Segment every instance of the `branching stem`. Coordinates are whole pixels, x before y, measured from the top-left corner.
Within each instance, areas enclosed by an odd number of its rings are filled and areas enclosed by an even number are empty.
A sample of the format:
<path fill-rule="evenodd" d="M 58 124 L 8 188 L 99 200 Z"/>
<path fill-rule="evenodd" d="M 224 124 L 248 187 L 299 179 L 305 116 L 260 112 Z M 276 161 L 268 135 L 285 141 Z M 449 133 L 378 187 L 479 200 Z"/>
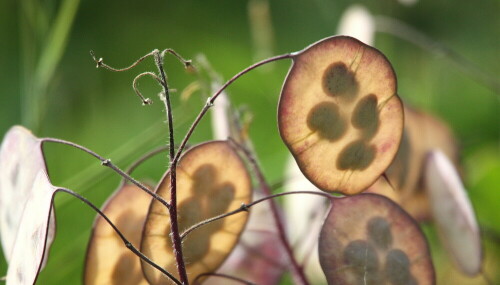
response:
<path fill-rule="evenodd" d="M 154 54 L 155 62 L 159 72 L 163 93 L 162 101 L 164 102 L 167 119 L 169 138 L 170 179 L 170 207 L 168 208 L 170 216 L 171 232 L 171 237 L 179 276 L 182 284 L 188 285 L 189 283 L 182 251 L 182 243 L 179 232 L 177 216 L 177 202 L 176 173 L 177 161 L 174 160 L 175 154 L 175 146 L 173 122 L 173 117 L 168 86 L 167 79 L 163 66 L 163 55 L 165 51 L 160 54 L 157 49 Z M 175 52 L 173 54 L 178 56 Z"/>
<path fill-rule="evenodd" d="M 202 278 L 207 276 L 211 276 L 223 278 L 239 282 L 239 283 L 249 285 L 256 285 L 256 284 L 237 277 L 225 274 L 220 273 L 216 273 L 210 272 L 212 273 L 204 273 L 199 275 L 195 278 L 193 283 L 196 284 L 201 284 L 201 283 L 197 281 Z"/>
<path fill-rule="evenodd" d="M 237 79 L 248 72 L 262 65 L 279 60 L 293 58 L 294 54 L 286 54 L 272 57 L 256 63 L 244 69 L 230 79 L 211 97 L 209 97 L 205 105 L 195 119 L 176 151 L 174 138 L 173 117 L 169 89 L 166 75 L 163 66 L 164 57 L 166 53 L 170 53 L 183 63 L 186 68 L 192 67 L 191 61 L 183 58 L 176 52 L 171 49 L 166 49 L 161 52 L 155 49 L 138 60 L 128 67 L 121 69 L 116 69 L 104 64 L 102 58 L 97 59 L 91 50 L 91 54 L 98 67 L 103 67 L 112 71 L 125 71 L 133 68 L 149 56 L 153 56 L 154 60 L 159 72 L 159 76 L 151 72 L 147 72 L 140 74 L 134 79 L 133 86 L 135 92 L 140 97 L 144 104 L 150 104 L 151 100 L 144 98 L 137 88 L 137 80 L 146 75 L 151 76 L 159 82 L 162 87 L 161 99 L 164 103 L 166 114 L 169 134 L 170 184 L 170 200 L 168 204 L 160 197 L 133 179 L 126 173 L 120 170 L 108 160 L 103 158 L 89 150 L 87 152 L 101 160 L 102 164 L 111 168 L 127 179 L 147 192 L 165 205 L 169 211 L 170 217 L 172 242 L 180 280 L 181 284 L 188 285 L 188 280 L 182 252 L 182 239 L 178 227 L 177 215 L 176 172 L 177 164 L 183 151 L 186 146 L 188 141 L 198 124 L 220 94 L 232 83 Z M 86 151 L 86 149 L 68 142 L 57 141 L 63 143 L 65 143 Z M 266 185 L 269 195 L 270 191 Z M 307 285 L 307 282 L 302 283 Z"/>
<path fill-rule="evenodd" d="M 200 222 L 192 226 L 185 231 L 181 234 L 181 238 L 184 238 L 193 231 L 205 225 L 216 221 L 233 215 L 242 212 L 248 211 L 252 207 L 261 203 L 268 200 L 283 196 L 295 194 L 309 194 L 322 196 L 326 198 L 333 199 L 338 198 L 331 195 L 323 192 L 313 191 L 289 191 L 291 192 L 286 192 L 275 194 L 261 198 L 252 202 L 248 204 L 242 204 L 239 208 L 229 212 L 216 216 Z"/>
<path fill-rule="evenodd" d="M 82 196 L 75 192 L 71 190 L 63 188 L 60 188 L 55 191 L 58 192 L 60 191 L 71 195 L 82 201 L 100 215 L 113 229 L 118 235 L 128 249 L 140 258 L 152 266 L 157 269 L 169 278 L 178 285 L 182 285 L 182 283 L 178 280 L 170 273 L 155 263 L 138 250 L 120 231 L 107 216 L 88 200 Z"/>
<path fill-rule="evenodd" d="M 194 121 L 180 144 L 175 157 L 174 162 L 178 161 L 189 139 L 197 126 L 209 108 L 213 106 L 214 102 L 221 93 L 231 84 L 241 76 L 258 67 L 268 63 L 284 59 L 289 59 L 294 57 L 294 55 L 290 53 L 269 58 L 256 63 L 246 68 L 235 75 L 230 79 L 215 92 L 213 96 L 209 97 L 206 103 Z"/>
<path fill-rule="evenodd" d="M 161 84 L 161 81 L 155 73 L 151 72 L 143 72 L 135 77 L 133 81 L 133 88 L 135 92 L 141 100 L 143 104 L 144 105 L 148 105 L 152 104 L 152 100 L 143 96 L 139 90 L 137 85 L 137 81 L 141 78 L 145 76 L 150 76 L 154 79 L 159 83 Z"/>
<path fill-rule="evenodd" d="M 104 63 L 102 58 L 97 59 L 94 52 L 91 49 L 90 54 L 96 63 L 96 67 L 98 68 L 102 67 L 108 70 L 116 72 L 120 72 L 129 70 L 133 68 L 143 61 L 145 59 L 149 57 L 154 55 L 155 52 L 158 52 L 158 50 L 154 50 L 140 58 L 129 66 L 124 68 L 114 68 Z"/>
<path fill-rule="evenodd" d="M 113 170 L 125 179 L 129 181 L 154 198 L 164 205 L 168 208 L 170 208 L 169 203 L 163 199 L 163 198 L 152 191 L 147 187 L 138 181 L 133 178 L 129 175 L 113 164 L 110 159 L 106 159 L 93 151 L 87 148 L 72 142 L 67 141 L 59 139 L 51 138 L 43 138 L 42 141 L 45 142 L 50 142 L 62 144 L 70 146 L 83 151 L 91 155 L 100 160 L 102 165 L 108 167 Z"/>
<path fill-rule="evenodd" d="M 168 53 L 172 54 L 174 56 L 184 65 L 186 69 L 192 67 L 192 62 L 191 60 L 187 60 L 185 59 L 176 52 L 175 50 L 169 48 L 164 50 L 161 53 L 161 58 L 164 59 L 165 54 Z"/>
<path fill-rule="evenodd" d="M 281 243 L 285 250 L 291 263 L 292 268 L 294 277 L 299 284 L 308 285 L 309 283 L 306 277 L 302 266 L 299 264 L 294 255 L 293 250 L 287 238 L 283 222 L 280 215 L 278 211 L 278 206 L 274 200 L 270 200 L 270 206 L 271 210 L 278 232 Z M 235 140 L 230 140 L 237 148 L 243 152 L 249 161 L 252 166 L 258 182 L 264 194 L 265 195 L 270 196 L 272 195 L 270 186 L 268 184 L 260 168 L 256 159 L 253 155 L 248 149 L 234 141 Z"/>

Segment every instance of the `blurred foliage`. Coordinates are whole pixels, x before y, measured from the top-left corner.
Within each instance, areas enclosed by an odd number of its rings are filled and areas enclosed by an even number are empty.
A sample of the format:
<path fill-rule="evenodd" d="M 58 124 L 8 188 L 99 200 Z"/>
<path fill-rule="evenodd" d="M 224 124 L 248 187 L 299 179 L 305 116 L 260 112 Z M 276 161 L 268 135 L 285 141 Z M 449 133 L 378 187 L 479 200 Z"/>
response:
<path fill-rule="evenodd" d="M 0 67 L 1 105 L 0 133 L 4 134 L 13 124 L 24 124 L 38 136 L 58 137 L 84 145 L 109 158 L 123 168 L 146 151 L 166 142 L 167 130 L 161 103 L 144 107 L 132 91 L 131 81 L 139 72 L 156 69 L 150 60 L 130 72 L 116 73 L 96 69 L 88 51 L 93 50 L 109 64 L 118 67 L 125 66 L 155 48 L 173 48 L 186 58 L 193 58 L 199 53 L 204 53 L 215 69 L 226 79 L 257 60 L 256 55 L 266 54 L 252 36 L 247 1 L 220 0 L 216 1 L 185 0 L 181 1 L 88 1 L 67 0 L 21 1 L 5 0 L 0 2 Z M 499 263 L 500 257 L 498 207 L 500 199 L 500 106 L 498 89 L 491 88 L 460 71 L 446 55 L 434 53 L 391 35 L 378 33 L 374 44 L 391 60 L 398 76 L 399 92 L 405 102 L 434 113 L 450 124 L 461 144 L 465 183 L 481 224 L 488 230 L 484 235 L 489 278 L 500 281 Z M 500 4 L 497 0 L 461 1 L 419 1 L 414 5 L 403 5 L 395 0 L 361 1 L 373 14 L 396 18 L 413 27 L 474 63 L 482 70 L 498 80 L 500 73 L 500 16 Z M 227 89 L 236 105 L 246 107 L 254 114 L 250 133 L 268 179 L 273 183 L 281 179 L 288 151 L 279 138 L 275 121 L 278 96 L 290 62 L 278 62 L 269 67 L 249 73 Z M 335 34 L 338 19 L 347 6 L 355 2 L 344 0 L 270 0 L 270 46 L 271 54 L 279 54 L 299 50 L 322 38 Z M 86 246 L 94 216 L 93 212 L 76 200 L 59 195 L 56 199 L 58 218 L 58 234 L 51 251 L 48 265 L 39 278 L 39 284 L 80 284 Z M 52 145 L 47 148 L 52 184 L 68 187 L 84 195 L 96 204 L 101 205 L 118 184 L 119 178 L 87 155 L 64 146 Z M 184 102 L 174 98 L 177 142 L 205 101 L 199 94 Z M 178 90 L 175 97 L 195 78 L 184 72 L 181 65 L 172 58 L 168 58 L 166 64 L 171 87 Z M 434 237 L 434 231 L 431 227 L 428 231 L 440 281 L 459 274 L 448 270 L 450 262 Z M 149 161 L 134 174 L 136 178 L 158 180 L 168 164 L 167 158 L 162 156 Z M 146 78 L 140 81 L 141 91 L 156 102 L 159 89 L 155 82 Z M 205 119 L 190 143 L 196 143 L 210 138 L 209 120 Z M 5 260 L 0 256 L 0 277 L 6 272 Z M 461 278 L 456 284 L 470 284 Z M 475 284 L 485 284 L 480 277 Z"/>

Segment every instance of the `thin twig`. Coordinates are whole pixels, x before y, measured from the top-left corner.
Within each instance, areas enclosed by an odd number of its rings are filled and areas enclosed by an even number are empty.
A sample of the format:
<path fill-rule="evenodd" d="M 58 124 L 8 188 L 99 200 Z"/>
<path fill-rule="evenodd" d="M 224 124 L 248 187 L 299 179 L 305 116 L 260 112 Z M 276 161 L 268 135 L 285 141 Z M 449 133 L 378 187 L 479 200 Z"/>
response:
<path fill-rule="evenodd" d="M 309 284 L 304 272 L 303 267 L 299 264 L 294 255 L 293 249 L 287 239 L 285 230 L 283 222 L 279 213 L 278 208 L 274 200 L 270 200 L 270 206 L 271 210 L 278 232 L 279 237 L 282 244 L 286 252 L 291 263 L 295 279 L 302 284 L 307 285 Z M 244 147 L 233 140 L 230 140 L 239 150 L 243 152 L 249 161 L 252 166 L 257 177 L 257 179 L 264 194 L 265 195 L 271 195 L 271 190 L 260 168 L 256 159 L 250 151 Z"/>
<path fill-rule="evenodd" d="M 209 108 L 213 106 L 214 102 L 221 93 L 231 84 L 237 79 L 243 75 L 256 68 L 265 64 L 279 60 L 284 59 L 289 59 L 294 57 L 294 55 L 290 53 L 269 58 L 256 63 L 246 68 L 238 73 L 229 80 L 223 85 L 219 89 L 213 96 L 209 97 L 206 103 L 196 118 L 183 139 L 178 149 L 175 157 L 174 162 L 178 161 L 184 149 L 184 148 L 195 129 Z"/>
<path fill-rule="evenodd" d="M 150 98 L 146 98 L 142 95 L 137 86 L 137 80 L 147 75 L 151 76 L 154 79 L 159 83 L 161 84 L 161 81 L 155 73 L 151 72 L 143 72 L 135 77 L 133 81 L 133 87 L 134 91 L 142 101 L 143 105 L 149 105 L 153 103 L 151 99 Z"/>
<path fill-rule="evenodd" d="M 163 199 L 163 198 L 152 191 L 147 187 L 138 181 L 133 178 L 129 175 L 113 164 L 110 159 L 106 159 L 93 151 L 87 148 L 72 142 L 67 141 L 59 139 L 51 138 L 42 138 L 41 140 L 44 142 L 50 142 L 62 144 L 70 146 L 83 151 L 93 156 L 101 161 L 101 165 L 108 167 L 113 170 L 125 179 L 131 182 L 142 190 L 144 191 L 162 204 L 169 209 L 170 207 L 169 203 Z"/>
<path fill-rule="evenodd" d="M 279 197 L 294 194 L 310 194 L 322 196 L 330 199 L 339 198 L 323 192 L 313 191 L 289 191 L 291 192 L 286 192 L 275 194 L 258 199 L 248 204 L 242 204 L 239 208 L 229 212 L 216 216 L 200 222 L 192 226 L 186 230 L 181 234 L 181 237 L 184 238 L 193 231 L 205 225 L 235 214 L 242 212 L 248 211 L 252 207 L 262 202 Z"/>
<path fill-rule="evenodd" d="M 237 277 L 221 273 L 215 273 L 213 272 L 209 273 L 203 273 L 199 275 L 194 279 L 193 283 L 196 284 L 202 284 L 197 281 L 201 278 L 208 276 L 218 277 L 228 279 L 239 282 L 243 284 L 250 285 L 256 285 L 256 284 Z"/>
<path fill-rule="evenodd" d="M 182 250 L 182 241 L 180 237 L 178 225 L 177 217 L 176 172 L 177 163 L 174 159 L 175 155 L 175 151 L 174 146 L 175 146 L 173 122 L 173 117 L 167 80 L 163 67 L 163 56 L 158 51 L 154 55 L 156 65 L 159 71 L 161 83 L 163 90 L 163 96 L 162 101 L 164 102 L 167 119 L 169 136 L 170 181 L 170 205 L 169 212 L 171 228 L 171 237 L 179 276 L 182 283 L 186 285 L 189 284 Z"/>
<path fill-rule="evenodd" d="M 112 71 L 123 71 L 128 70 L 134 67 L 146 58 L 150 56 L 154 56 L 154 60 L 160 74 L 160 84 L 163 88 L 162 97 L 165 107 L 169 132 L 170 181 L 171 193 L 170 203 L 165 202 L 170 214 L 171 230 L 172 240 L 181 283 L 188 285 L 188 280 L 182 253 L 182 240 L 179 232 L 177 220 L 176 175 L 176 168 L 180 157 L 189 139 L 197 126 L 205 114 L 225 88 L 226 88 L 237 79 L 246 73 L 264 64 L 283 59 L 293 58 L 294 54 L 286 54 L 270 58 L 256 63 L 244 69 L 227 81 L 213 96 L 209 98 L 189 129 L 176 153 L 174 147 L 173 117 L 171 109 L 170 96 L 167 81 L 167 77 L 163 68 L 163 62 L 164 56 L 167 52 L 172 54 L 184 64 L 186 68 L 191 67 L 191 62 L 184 59 L 172 49 L 167 49 L 161 52 L 155 49 L 154 51 L 142 57 L 130 66 L 122 69 L 116 69 L 104 64 L 102 58 L 97 60 L 92 50 L 91 54 L 98 67 L 103 67 Z M 130 178 L 133 183 L 132 178 L 122 171 L 117 171 L 116 167 L 113 168 L 110 161 L 96 155 L 100 159 L 103 164 Z M 150 103 L 140 95 L 140 96 L 144 103 Z"/>
<path fill-rule="evenodd" d="M 172 54 L 174 56 L 183 64 L 186 69 L 191 68 L 192 68 L 192 60 L 187 60 L 185 59 L 179 54 L 174 50 L 170 48 L 166 49 L 161 52 L 161 58 L 164 59 L 165 54 L 168 53 Z"/>
<path fill-rule="evenodd" d="M 75 197 L 83 202 L 90 207 L 100 215 L 113 229 L 124 243 L 127 248 L 140 258 L 152 266 L 157 269 L 169 278 L 178 285 L 182 285 L 182 283 L 178 280 L 170 273 L 155 263 L 138 250 L 120 231 L 106 215 L 98 208 L 88 200 L 82 196 L 75 192 L 71 190 L 63 188 L 60 188 L 55 191 L 58 192 L 60 191 L 71 195 Z"/>
<path fill-rule="evenodd" d="M 145 59 L 148 57 L 152 56 L 159 51 L 155 49 L 151 52 L 147 54 L 140 58 L 129 66 L 124 68 L 114 68 L 104 63 L 102 58 L 97 59 L 93 50 L 90 51 L 90 54 L 97 65 L 96 67 L 98 68 L 102 67 L 108 70 L 116 72 L 120 72 L 129 70 L 133 68 L 143 61 Z"/>

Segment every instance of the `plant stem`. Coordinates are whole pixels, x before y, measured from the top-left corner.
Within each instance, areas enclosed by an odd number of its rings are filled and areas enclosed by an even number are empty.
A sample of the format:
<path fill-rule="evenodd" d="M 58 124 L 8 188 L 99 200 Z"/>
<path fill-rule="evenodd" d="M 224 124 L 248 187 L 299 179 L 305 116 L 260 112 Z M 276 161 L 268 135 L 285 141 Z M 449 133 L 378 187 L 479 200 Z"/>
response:
<path fill-rule="evenodd" d="M 85 152 L 91 155 L 100 160 L 102 165 L 108 167 L 113 170 L 124 178 L 131 182 L 145 192 L 164 205 L 168 208 L 170 207 L 169 203 L 167 202 L 160 196 L 138 181 L 133 178 L 129 175 L 113 164 L 110 159 L 106 159 L 93 151 L 87 148 L 72 142 L 67 141 L 59 139 L 51 138 L 41 138 L 42 142 L 50 142 L 62 144 L 70 146 L 76 148 Z"/>
<path fill-rule="evenodd" d="M 309 194 L 322 196 L 326 198 L 333 199 L 338 198 L 331 195 L 323 192 L 311 191 L 292 191 L 290 192 L 286 192 L 275 194 L 261 198 L 257 200 L 248 204 L 242 204 L 239 208 L 229 212 L 213 217 L 198 223 L 192 226 L 185 231 L 181 234 L 181 238 L 184 238 L 193 231 L 205 225 L 238 213 L 242 212 L 247 211 L 252 207 L 265 201 L 279 197 L 288 195 L 297 194 Z"/>
<path fill-rule="evenodd" d="M 114 163 L 119 162 L 125 162 L 131 160 L 136 153 L 141 150 L 149 147 L 153 143 L 162 143 L 161 133 L 159 130 L 163 125 L 162 121 L 157 121 L 143 131 L 134 136 L 131 140 L 126 141 L 122 144 L 113 149 L 113 151 L 109 153 L 109 157 L 114 157 Z M 91 187 L 96 184 L 96 177 L 104 178 L 112 174 L 106 170 L 108 169 L 100 168 L 96 168 L 91 164 L 82 170 L 76 173 L 62 182 L 65 185 L 71 185 L 76 188 L 82 188 L 78 193 L 82 194 L 88 191 L 93 191 L 94 187 Z M 64 207 L 68 205 L 69 197 L 63 196 L 58 202 L 59 207 Z"/>
<path fill-rule="evenodd" d="M 136 94 L 141 100 L 143 104 L 144 105 L 148 105 L 152 104 L 152 100 L 148 98 L 145 98 L 139 90 L 137 84 L 138 80 L 143 77 L 146 76 L 150 76 L 154 79 L 159 83 L 162 84 L 161 80 L 152 72 L 143 72 L 135 77 L 133 81 L 132 88 L 133 86 L 134 91 Z"/>
<path fill-rule="evenodd" d="M 178 280 L 170 273 L 155 263 L 147 257 L 136 248 L 133 245 L 120 231 L 106 215 L 95 206 L 95 205 L 85 198 L 77 193 L 71 190 L 63 188 L 59 188 L 54 192 L 58 192 L 60 191 L 71 195 L 75 197 L 83 202 L 90 207 L 100 215 L 113 229 L 124 243 L 126 247 L 130 250 L 136 255 L 171 279 L 174 282 L 179 285 L 182 283 Z M 52 198 L 52 204 L 54 199 Z"/>
<path fill-rule="evenodd" d="M 168 208 L 170 216 L 171 230 L 171 237 L 174 250 L 174 255 L 176 260 L 179 277 L 181 282 L 186 285 L 189 284 L 186 271 L 182 250 L 182 241 L 180 237 L 178 225 L 177 214 L 176 173 L 177 161 L 174 160 L 175 154 L 175 147 L 173 123 L 173 118 L 168 85 L 166 76 L 163 67 L 163 55 L 157 50 L 155 50 L 154 56 L 156 64 L 160 74 L 160 78 L 164 96 L 161 100 L 164 102 L 167 118 L 169 137 L 169 148 L 170 170 L 170 207 Z"/>
<path fill-rule="evenodd" d="M 283 59 L 289 59 L 294 57 L 294 55 L 290 53 L 269 58 L 256 63 L 246 68 L 235 75 L 222 86 L 219 89 L 212 97 L 209 97 L 206 103 L 198 115 L 189 129 L 186 135 L 183 139 L 178 149 L 174 159 L 174 163 L 178 161 L 189 139 L 197 126 L 209 108 L 213 106 L 214 102 L 221 93 L 231 84 L 237 79 L 243 75 L 256 68 L 265 64 Z"/>
<path fill-rule="evenodd" d="M 194 284 L 203 284 L 201 283 L 202 282 L 198 283 L 198 280 L 202 278 L 207 276 L 211 276 L 218 277 L 231 280 L 238 282 L 242 284 L 249 285 L 256 285 L 256 284 L 242 279 L 237 277 L 225 274 L 219 273 L 210 272 L 208 273 L 204 273 L 197 276 L 194 280 Z"/>
<path fill-rule="evenodd" d="M 95 55 L 94 51 L 91 50 L 90 53 L 91 56 L 96 63 L 96 67 L 99 68 L 101 67 L 114 72 L 120 72 L 127 71 L 135 67 L 144 60 L 149 57 L 154 55 L 157 50 L 153 50 L 153 51 L 143 56 L 137 60 L 129 66 L 124 68 L 115 68 L 108 65 L 103 62 L 103 58 L 101 58 L 97 59 Z"/>
<path fill-rule="evenodd" d="M 292 266 L 292 271 L 294 278 L 299 284 L 308 285 L 309 283 L 306 277 L 302 266 L 299 264 L 294 255 L 293 250 L 287 238 L 283 222 L 278 211 L 278 208 L 274 200 L 270 200 L 270 206 L 271 210 L 278 232 L 279 237 L 282 244 L 287 254 Z M 250 151 L 233 140 L 231 140 L 238 148 L 245 154 L 253 168 L 256 175 L 261 188 L 264 194 L 268 196 L 272 195 L 270 187 L 267 182 L 260 168 L 256 159 Z"/>

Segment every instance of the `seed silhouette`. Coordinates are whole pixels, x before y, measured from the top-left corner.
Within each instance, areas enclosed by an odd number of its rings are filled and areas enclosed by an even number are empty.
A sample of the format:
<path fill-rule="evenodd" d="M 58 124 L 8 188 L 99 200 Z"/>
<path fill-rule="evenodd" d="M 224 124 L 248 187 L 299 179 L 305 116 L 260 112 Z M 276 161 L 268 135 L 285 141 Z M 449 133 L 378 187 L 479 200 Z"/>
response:
<path fill-rule="evenodd" d="M 376 133 L 378 129 L 379 125 L 379 117 L 377 108 L 378 100 L 374 94 L 371 94 L 361 99 L 357 104 L 352 114 L 351 121 L 354 127 L 361 130 L 363 139 L 367 140 L 371 139 Z"/>
<path fill-rule="evenodd" d="M 337 162 L 337 167 L 341 170 L 363 170 L 367 168 L 374 160 L 376 151 L 374 147 L 366 144 L 363 140 L 358 140 L 347 145 L 340 153 Z"/>
<path fill-rule="evenodd" d="M 371 219 L 368 223 L 367 227 L 367 231 L 369 240 L 373 242 L 376 246 L 382 249 L 388 249 L 392 244 L 392 239 L 391 227 L 387 220 L 381 217 L 376 217 Z"/>
<path fill-rule="evenodd" d="M 398 249 L 393 249 L 387 254 L 385 266 L 385 274 L 387 279 L 394 285 L 417 285 L 417 282 L 411 274 L 410 269 L 410 262 L 407 255 L 402 251 Z"/>
<path fill-rule="evenodd" d="M 349 70 L 344 62 L 336 62 L 326 68 L 323 78 L 323 88 L 326 93 L 331 96 L 338 97 L 349 100 L 353 100 L 358 93 L 358 89 L 359 87 L 357 81 L 353 72 Z"/>
<path fill-rule="evenodd" d="M 353 38 L 341 36 L 324 39 L 293 55 L 293 64 L 284 83 L 278 108 L 278 122 L 280 134 L 284 142 L 291 152 L 303 174 L 321 190 L 351 195 L 362 192 L 375 182 L 391 163 L 397 151 L 401 138 L 403 127 L 402 103 L 397 95 L 395 73 L 387 59 L 377 50 Z"/>
<path fill-rule="evenodd" d="M 318 132 L 318 135 L 323 138 L 330 141 L 334 141 L 339 139 L 344 135 L 347 128 L 346 122 L 342 118 L 339 111 L 338 106 L 334 103 L 328 102 L 324 102 L 315 106 L 310 112 L 307 119 L 307 123 L 310 129 Z"/>
<path fill-rule="evenodd" d="M 345 266 L 353 275 L 357 282 L 365 284 L 374 284 L 372 285 L 380 284 L 379 262 L 376 250 L 369 244 L 365 241 L 361 240 L 357 240 L 348 244 L 343 253 Z"/>
<path fill-rule="evenodd" d="M 238 155 L 227 141 L 213 141 L 196 146 L 187 151 L 179 161 L 177 175 L 178 215 L 178 225 L 181 233 L 196 224 L 207 219 L 239 208 L 242 203 L 249 203 L 251 196 L 250 178 L 244 164 Z M 186 264 L 187 273 L 194 277 L 202 273 L 216 270 L 232 250 L 236 243 L 247 219 L 247 214 L 231 216 L 221 220 L 207 224 L 193 231 L 183 239 L 183 253 Z M 156 263 L 177 276 L 175 257 L 172 252 L 172 242 L 170 236 L 170 224 L 168 211 L 160 202 L 152 201 L 143 231 L 141 250 Z M 145 277 L 152 284 L 168 284 L 168 280 L 158 271 L 142 261 L 141 263 Z M 156 192 L 167 200 L 170 193 L 170 176 L 168 172 L 163 178 Z"/>

